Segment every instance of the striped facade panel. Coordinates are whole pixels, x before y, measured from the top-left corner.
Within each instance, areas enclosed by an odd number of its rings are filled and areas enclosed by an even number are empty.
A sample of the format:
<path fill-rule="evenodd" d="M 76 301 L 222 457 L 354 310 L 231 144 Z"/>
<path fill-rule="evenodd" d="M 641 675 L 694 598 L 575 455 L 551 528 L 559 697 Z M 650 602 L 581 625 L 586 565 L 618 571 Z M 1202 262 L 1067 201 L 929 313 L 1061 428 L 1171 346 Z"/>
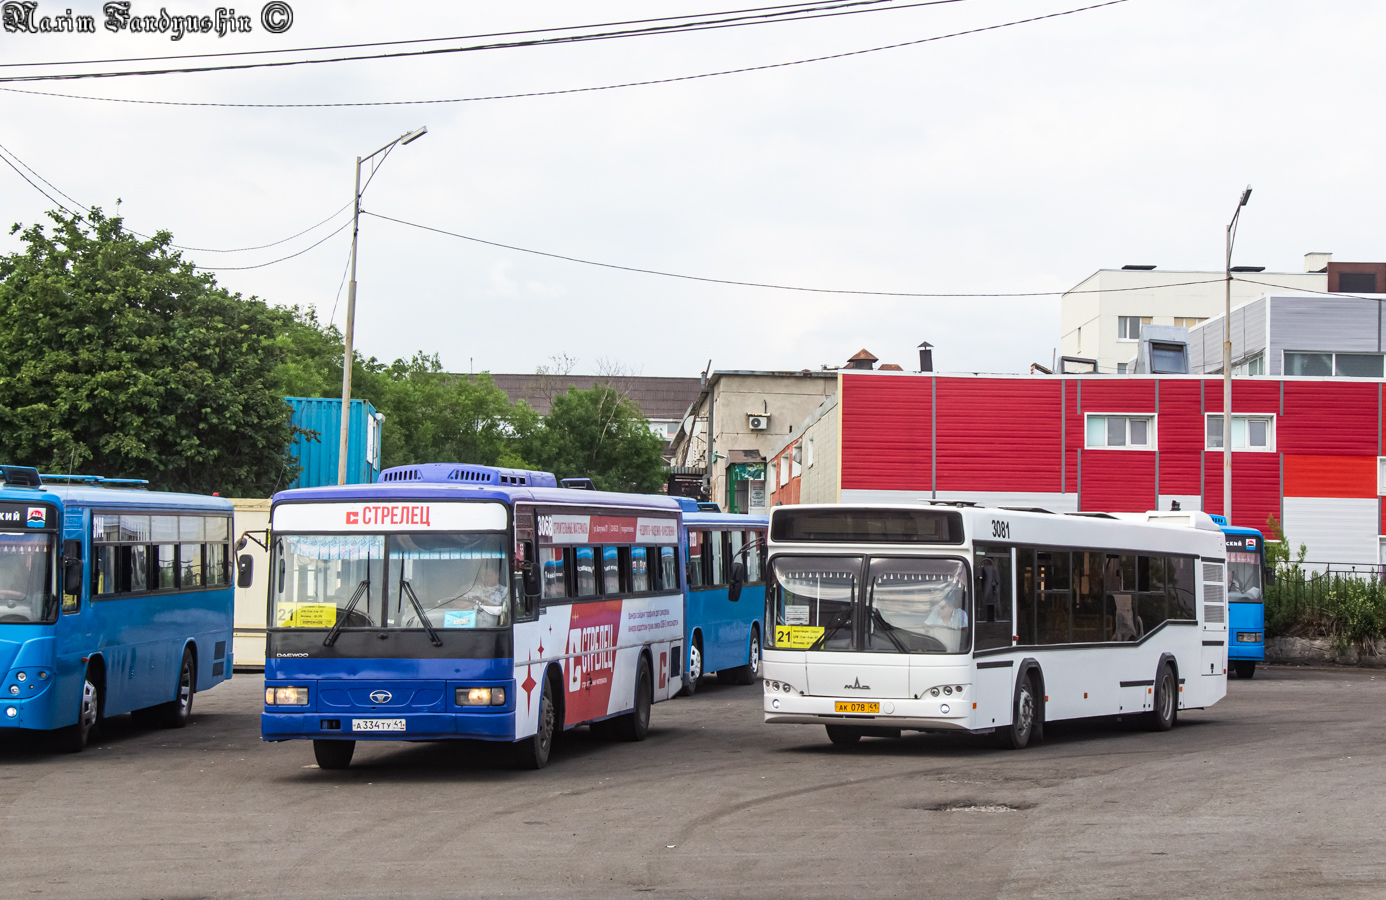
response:
<path fill-rule="evenodd" d="M 1332 297 L 1277 296 L 1272 299 L 1273 335 L 1267 353 L 1269 375 L 1284 375 L 1283 360 L 1285 351 L 1321 351 L 1328 348 L 1341 352 L 1376 352 L 1380 350 L 1378 331 L 1380 319 L 1376 303 L 1352 296 Z"/>
<path fill-rule="evenodd" d="M 1142 512 L 1155 508 L 1157 501 L 1156 476 L 1156 452 L 1150 451 L 1090 449 L 1086 447 L 1086 419 L 1089 414 L 1112 413 L 1116 414 L 1131 413 L 1155 415 L 1156 411 L 1156 381 L 1149 379 L 1083 379 L 1080 402 L 1075 419 L 1078 430 L 1073 436 L 1073 441 L 1082 447 L 1080 509 L 1089 511 Z M 1155 440 L 1159 440 L 1159 420 L 1155 425 Z"/>
<path fill-rule="evenodd" d="M 842 436 L 841 485 L 843 489 L 895 489 L 930 490 L 932 453 L 931 400 L 934 378 L 855 375 L 843 373 L 841 395 Z"/>
<path fill-rule="evenodd" d="M 1294 553 L 1301 544 L 1305 545 L 1309 562 L 1354 565 L 1372 565 L 1379 561 L 1379 540 L 1375 532 L 1378 522 L 1378 506 L 1375 499 L 1286 497 L 1284 532 Z"/>
<path fill-rule="evenodd" d="M 1082 453 L 1084 442 L 1084 423 L 1080 408 L 1082 379 L 1070 379 L 1063 382 L 1063 412 L 1064 428 L 1061 436 L 1064 442 L 1063 491 L 1068 493 L 1080 494 Z"/>
<path fill-rule="evenodd" d="M 1284 386 L 1284 417 L 1277 427 L 1277 449 L 1286 454 L 1307 455 L 1376 455 L 1379 437 L 1380 384 L 1333 379 L 1317 381 L 1285 381 Z M 1234 396 L 1234 410 L 1239 407 Z"/>
<path fill-rule="evenodd" d="M 1229 524 L 1265 530 L 1269 516 L 1280 517 L 1280 454 L 1268 452 L 1234 452 L 1232 469 L 1233 509 Z M 1211 514 L 1223 514 L 1223 455 L 1220 450 L 1206 453 L 1206 475 L 1203 510 Z"/>
<path fill-rule="evenodd" d="M 1198 495 L 1201 491 L 1201 474 L 1202 448 L 1205 438 L 1203 418 L 1200 412 L 1201 395 L 1199 382 L 1170 379 L 1161 381 L 1159 387 L 1159 410 L 1157 424 L 1157 435 L 1159 450 L 1159 490 L 1161 495 Z"/>
<path fill-rule="evenodd" d="M 1286 455 L 1284 457 L 1284 496 L 1289 497 L 1359 498 L 1373 498 L 1377 496 L 1377 457 Z"/>
<path fill-rule="evenodd" d="M 1062 382 L 1057 380 L 1017 379 L 938 378 L 937 383 L 938 489 L 956 492 L 987 491 L 1059 492 L 1060 488 L 1061 436 L 1060 414 Z"/>
<path fill-rule="evenodd" d="M 1261 414 L 1278 415 L 1280 411 L 1280 382 L 1276 380 L 1238 378 L 1233 380 L 1233 414 Z M 1206 413 L 1221 413 L 1223 409 L 1223 381 L 1219 378 L 1205 379 L 1204 405 Z M 1288 412 L 1288 388 L 1287 384 L 1287 408 Z"/>

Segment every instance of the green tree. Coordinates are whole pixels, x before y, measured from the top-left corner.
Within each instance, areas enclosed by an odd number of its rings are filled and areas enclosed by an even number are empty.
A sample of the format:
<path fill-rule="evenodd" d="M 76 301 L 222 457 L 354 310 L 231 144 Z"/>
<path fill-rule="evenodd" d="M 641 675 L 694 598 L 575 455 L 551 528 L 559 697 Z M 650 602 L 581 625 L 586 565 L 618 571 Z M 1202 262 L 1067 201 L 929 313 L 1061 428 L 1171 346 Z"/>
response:
<path fill-rule="evenodd" d="M 211 275 L 198 272 L 170 247 L 172 236 L 164 231 L 145 241 L 124 230 L 120 221 L 95 209 L 85 218 L 52 211 L 52 233 L 35 224 L 21 232 L 24 249 L 0 259 L 0 453 L 9 461 L 58 472 L 72 471 L 149 479 L 154 487 L 261 497 L 291 473 L 289 413 L 275 375 L 285 353 L 281 338 L 295 314 L 219 288 Z"/>
<path fill-rule="evenodd" d="M 554 472 L 559 478 L 588 476 L 599 489 L 645 493 L 657 491 L 662 481 L 664 440 L 650 430 L 648 423 L 636 404 L 608 385 L 599 385 L 589 390 L 572 389 L 554 396 L 549 414 L 528 431 L 517 436 L 525 458 L 533 460 L 538 468 Z"/>

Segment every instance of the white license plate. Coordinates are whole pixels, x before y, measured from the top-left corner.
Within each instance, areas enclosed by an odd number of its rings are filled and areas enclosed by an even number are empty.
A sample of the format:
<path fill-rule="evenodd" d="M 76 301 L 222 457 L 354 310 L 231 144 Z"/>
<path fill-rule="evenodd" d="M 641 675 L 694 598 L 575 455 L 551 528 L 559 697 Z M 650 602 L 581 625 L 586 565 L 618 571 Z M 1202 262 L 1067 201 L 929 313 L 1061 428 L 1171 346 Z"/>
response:
<path fill-rule="evenodd" d="M 373 718 L 371 719 L 352 719 L 352 731 L 361 732 L 395 731 L 401 732 L 406 731 L 405 720 L 401 718 L 393 719 L 383 719 Z"/>

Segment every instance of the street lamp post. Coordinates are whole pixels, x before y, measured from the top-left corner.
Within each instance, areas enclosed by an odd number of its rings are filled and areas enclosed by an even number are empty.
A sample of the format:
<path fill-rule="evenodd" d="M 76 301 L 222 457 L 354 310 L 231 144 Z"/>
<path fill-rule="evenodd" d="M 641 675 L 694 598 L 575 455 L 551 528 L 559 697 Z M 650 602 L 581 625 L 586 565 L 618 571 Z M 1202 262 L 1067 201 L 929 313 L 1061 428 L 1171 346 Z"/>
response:
<path fill-rule="evenodd" d="M 1223 360 L 1223 377 L 1224 381 L 1223 402 L 1224 407 L 1223 422 L 1223 488 L 1223 515 L 1228 524 L 1232 524 L 1231 512 L 1232 496 L 1232 391 L 1231 371 L 1232 353 L 1230 314 L 1231 310 L 1230 300 L 1232 279 L 1231 272 L 1232 251 L 1237 226 L 1241 210 L 1248 202 L 1253 188 L 1249 185 L 1242 193 L 1236 210 L 1227 228 L 1225 267 L 1225 302 Z"/>
<path fill-rule="evenodd" d="M 342 388 L 342 411 L 340 431 L 338 485 L 346 484 L 347 472 L 350 419 L 351 381 L 352 375 L 356 286 L 356 271 L 359 225 L 360 202 L 363 189 L 361 183 L 362 163 L 384 153 L 379 162 L 372 167 L 371 178 L 395 145 L 408 145 L 428 132 L 425 126 L 397 138 L 365 157 L 357 157 L 355 169 L 355 184 L 353 206 L 353 227 L 344 346 L 344 366 Z"/>

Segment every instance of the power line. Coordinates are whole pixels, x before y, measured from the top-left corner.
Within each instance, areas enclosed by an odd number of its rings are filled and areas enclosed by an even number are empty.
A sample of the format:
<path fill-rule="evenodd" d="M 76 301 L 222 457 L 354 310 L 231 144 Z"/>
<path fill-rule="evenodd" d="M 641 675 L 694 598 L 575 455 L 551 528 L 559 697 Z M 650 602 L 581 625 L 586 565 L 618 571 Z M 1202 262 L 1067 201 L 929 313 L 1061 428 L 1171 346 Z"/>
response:
<path fill-rule="evenodd" d="M 247 103 L 151 100 L 103 97 L 0 87 L 0 91 L 39 96 L 141 105 L 188 107 L 279 109 L 325 108 L 347 108 L 449 104 L 555 96 L 677 83 L 730 75 L 742 74 L 841 59 L 971 35 L 1085 12 L 1123 3 L 1129 0 L 1110 0 L 1094 5 L 904 42 L 870 48 L 790 61 L 742 67 L 697 74 L 584 87 L 465 97 L 422 100 L 369 101 L 325 103 Z"/>
<path fill-rule="evenodd" d="M 87 65 L 275 55 L 382 47 L 518 36 L 683 20 L 695 20 L 701 17 L 759 13 L 785 15 L 811 7 L 827 8 L 874 5 L 893 2 L 893 0 L 852 0 L 848 2 L 834 1 L 828 6 L 822 6 L 827 0 L 744 9 L 599 23 L 577 26 L 558 26 L 546 28 L 441 37 L 314 46 L 308 47 L 137 57 L 38 62 L 0 63 L 0 68 L 26 68 L 68 65 Z"/>
<path fill-rule="evenodd" d="M 0 82 L 54 81 L 176 74 L 193 74 L 388 59 L 444 55 L 503 49 L 512 49 L 693 32 L 849 15 L 881 11 L 966 2 L 968 0 L 922 0 L 916 3 L 858 9 L 839 9 L 833 6 L 822 7 L 825 11 L 808 10 L 814 14 L 795 15 L 790 18 L 755 16 L 732 19 L 699 21 L 681 24 L 562 36 L 452 47 L 313 59 L 239 63 L 211 66 L 190 66 L 156 69 L 5 76 L 0 78 Z"/>
<path fill-rule="evenodd" d="M 41 188 L 14 165 L 14 161 L 41 181 L 56 193 L 69 201 L 83 214 L 90 215 L 90 207 L 80 203 L 47 180 L 4 145 L 0 145 L 0 157 L 27 182 L 51 202 L 71 215 L 78 216 L 78 212 L 65 206 Z M 226 249 L 200 248 L 168 243 L 169 248 L 186 251 L 210 253 L 233 253 L 264 249 L 276 246 L 299 237 L 320 227 L 333 219 L 351 206 L 351 200 L 323 220 L 290 236 L 270 243 L 248 247 Z M 144 234 L 127 227 L 125 230 L 138 237 L 148 240 L 154 239 L 151 235 Z M 239 268 L 259 268 L 259 265 Z"/>
<path fill-rule="evenodd" d="M 825 288 L 744 281 L 678 273 L 597 261 L 492 241 L 363 210 L 362 214 L 414 228 L 484 245 L 568 262 L 635 273 L 707 283 L 785 291 L 845 295 L 920 298 L 1015 298 L 1061 296 L 1070 294 L 1109 293 L 1125 291 L 1148 290 L 1218 283 L 1225 280 L 1221 278 L 1157 285 L 1101 290 L 995 293 L 936 293 Z"/>
<path fill-rule="evenodd" d="M 337 228 L 314 243 L 296 252 L 277 259 L 255 265 L 241 266 L 219 266 L 213 267 L 195 266 L 198 270 L 215 272 L 228 271 L 241 271 L 262 268 L 295 258 L 315 248 L 342 231 L 352 223 L 349 219 Z"/>

